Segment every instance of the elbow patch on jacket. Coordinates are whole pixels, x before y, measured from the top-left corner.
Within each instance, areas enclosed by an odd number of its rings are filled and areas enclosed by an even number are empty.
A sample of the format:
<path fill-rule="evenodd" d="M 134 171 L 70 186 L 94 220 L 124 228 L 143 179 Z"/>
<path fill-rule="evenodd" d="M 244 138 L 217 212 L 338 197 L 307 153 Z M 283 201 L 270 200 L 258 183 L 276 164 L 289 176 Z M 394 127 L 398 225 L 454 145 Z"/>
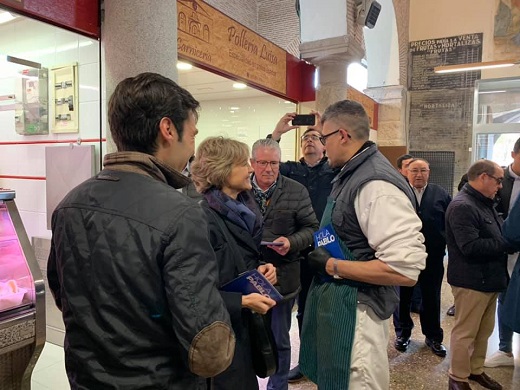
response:
<path fill-rule="evenodd" d="M 235 349 L 235 336 L 230 326 L 221 321 L 217 321 L 202 329 L 194 338 L 189 351 L 189 366 L 191 371 L 197 375 L 206 378 L 216 376 L 228 368 L 232 361 Z"/>

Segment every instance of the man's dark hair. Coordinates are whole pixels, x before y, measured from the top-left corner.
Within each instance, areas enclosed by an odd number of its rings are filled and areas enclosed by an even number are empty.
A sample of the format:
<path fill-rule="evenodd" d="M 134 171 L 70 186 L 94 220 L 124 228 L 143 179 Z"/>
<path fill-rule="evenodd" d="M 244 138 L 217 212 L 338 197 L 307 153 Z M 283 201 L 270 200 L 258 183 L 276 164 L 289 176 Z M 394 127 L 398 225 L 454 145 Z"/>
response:
<path fill-rule="evenodd" d="M 312 131 L 318 132 L 321 136 L 321 132 L 318 130 L 314 128 L 310 127 L 309 127 L 302 133 L 302 137 L 303 136 L 308 133 Z"/>
<path fill-rule="evenodd" d="M 331 105 L 327 108 L 322 116 L 321 121 L 322 124 L 328 121 L 332 120 L 345 127 L 351 131 L 351 136 L 357 140 L 368 140 L 370 133 L 370 126 L 369 119 L 363 107 L 360 103 L 350 100 L 342 100 Z"/>
<path fill-rule="evenodd" d="M 397 159 L 396 163 L 398 168 L 400 169 L 402 168 L 402 164 L 404 160 L 413 159 L 414 157 L 412 155 L 408 154 L 404 154 L 397 158 Z"/>
<path fill-rule="evenodd" d="M 520 138 L 518 138 L 514 145 L 513 150 L 514 153 L 519 153 L 520 151 Z"/>
<path fill-rule="evenodd" d="M 461 178 L 459 183 L 457 187 L 458 191 L 460 191 L 468 181 L 468 175 L 466 172 Z"/>
<path fill-rule="evenodd" d="M 155 73 L 142 73 L 134 77 L 127 78 L 119 83 L 111 97 L 108 106 L 108 121 L 113 139 L 119 151 L 137 151 L 153 155 L 157 150 L 157 138 L 161 119 L 165 117 L 170 118 L 176 128 L 179 140 L 182 140 L 184 122 L 188 119 L 191 111 L 197 118 L 197 110 L 200 105 L 187 90 L 183 89 L 170 79 Z"/>
<path fill-rule="evenodd" d="M 474 181 L 479 176 L 484 173 L 491 176 L 495 175 L 496 164 L 490 160 L 482 159 L 472 164 L 469 169 L 467 173 L 468 181 Z"/>

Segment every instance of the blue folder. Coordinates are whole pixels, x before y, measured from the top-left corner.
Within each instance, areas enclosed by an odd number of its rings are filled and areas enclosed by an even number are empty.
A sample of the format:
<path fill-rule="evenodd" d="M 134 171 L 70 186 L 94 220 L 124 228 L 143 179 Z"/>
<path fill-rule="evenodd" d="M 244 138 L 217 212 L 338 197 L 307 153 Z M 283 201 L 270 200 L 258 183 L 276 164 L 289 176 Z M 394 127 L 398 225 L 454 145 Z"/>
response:
<path fill-rule="evenodd" d="M 236 278 L 225 284 L 219 288 L 223 291 L 232 292 L 238 292 L 247 295 L 253 293 L 257 293 L 269 297 L 277 302 L 281 301 L 283 297 L 276 289 L 258 270 L 254 269 L 245 272 L 241 274 Z"/>

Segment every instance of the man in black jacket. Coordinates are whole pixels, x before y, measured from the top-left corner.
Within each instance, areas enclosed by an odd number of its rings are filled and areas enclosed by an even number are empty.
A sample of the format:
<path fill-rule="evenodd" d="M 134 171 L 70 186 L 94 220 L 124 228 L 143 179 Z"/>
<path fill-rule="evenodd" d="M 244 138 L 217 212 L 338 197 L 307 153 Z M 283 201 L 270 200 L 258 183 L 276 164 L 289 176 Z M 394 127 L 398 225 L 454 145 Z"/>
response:
<path fill-rule="evenodd" d="M 484 360 L 486 355 L 488 339 L 493 330 L 498 293 L 504 291 L 507 285 L 507 273 L 506 264 L 508 247 L 502 236 L 501 230 L 502 220 L 494 208 L 493 200 L 504 180 L 504 170 L 499 166 L 490 160 L 479 160 L 468 169 L 468 182 L 449 205 L 446 214 L 446 238 L 449 256 L 448 269 L 448 282 L 452 287 L 456 307 L 455 322 L 451 335 L 451 359 L 449 373 L 449 390 L 465 390 L 470 389 L 468 378 L 489 389 L 499 390 L 503 387 L 484 372 Z"/>
<path fill-rule="evenodd" d="M 180 172 L 193 154 L 199 103 L 185 90 L 169 79 L 154 73 L 144 73 L 120 82 L 109 101 L 108 116 L 111 133 L 119 152 L 105 155 L 103 171 L 72 190 L 57 207 L 52 216 L 53 235 L 48 263 L 48 281 L 57 305 L 62 312 L 65 325 L 65 363 L 71 389 L 133 388 L 193 390 L 205 390 L 207 385 L 205 378 L 217 375 L 228 367 L 233 357 L 235 341 L 228 314 L 217 288 L 217 264 L 207 233 L 205 216 L 199 205 L 176 190 L 189 182 Z"/>
<path fill-rule="evenodd" d="M 501 188 L 498 193 L 499 202 L 496 207 L 497 211 L 505 221 L 509 213 L 520 193 L 520 137 L 515 143 L 511 155 L 514 161 L 508 167 L 504 168 L 504 180 Z M 503 308 L 506 292 L 502 292 L 498 297 L 497 312 L 499 336 L 499 349 L 485 360 L 484 367 L 514 366 L 514 360 L 512 344 L 513 344 L 513 331 L 503 320 L 504 313 Z M 518 261 L 519 253 L 517 252 L 508 255 L 508 272 L 511 277 L 516 261 Z"/>
<path fill-rule="evenodd" d="M 253 145 L 251 162 L 254 172 L 252 179 L 253 193 L 264 217 L 264 229 L 262 240 L 276 244 L 264 246 L 262 252 L 263 260 L 274 265 L 277 269 L 278 289 L 285 299 L 272 309 L 272 327 L 277 346 L 279 366 L 276 374 L 271 376 L 267 385 L 267 390 L 287 390 L 291 355 L 291 347 L 289 333 L 291 322 L 291 314 L 295 299 L 300 289 L 300 265 L 301 251 L 309 247 L 313 241 L 313 233 L 318 227 L 318 222 L 312 207 L 308 192 L 304 186 L 297 182 L 279 174 L 281 153 L 278 143 L 271 139 L 260 139 Z"/>
<path fill-rule="evenodd" d="M 319 112 L 313 112 L 316 117 L 315 125 L 307 127 L 300 140 L 302 158 L 298 161 L 289 161 L 280 163 L 280 174 L 301 183 L 308 190 L 311 202 L 318 221 L 321 221 L 328 197 L 332 188 L 332 181 L 340 170 L 329 167 L 328 159 L 325 155 L 325 149 L 321 135 L 321 125 Z M 301 332 L 307 296 L 314 274 L 308 265 L 307 256 L 314 246 L 310 246 L 302 252 L 302 258 L 300 262 L 300 275 L 301 289 L 298 295 L 298 308 L 297 317 L 300 335 Z M 283 134 L 298 127 L 288 124 L 297 113 L 286 113 L 278 122 L 272 134 L 267 137 L 279 142 Z M 289 383 L 297 382 L 303 379 L 303 375 L 299 369 L 299 364 L 289 371 L 288 379 Z"/>
<path fill-rule="evenodd" d="M 442 280 L 444 275 L 444 267 L 443 262 L 446 244 L 445 237 L 445 212 L 451 200 L 450 196 L 442 187 L 428 182 L 430 172 L 429 163 L 423 159 L 412 159 L 409 163 L 406 172 L 408 181 L 412 187 L 418 203 L 418 214 L 422 222 L 422 232 L 425 238 L 426 251 L 428 255 L 425 269 L 420 272 L 418 283 L 421 289 L 422 303 L 420 310 L 420 319 L 422 331 L 426 338 L 425 342 L 434 354 L 442 357 L 446 356 L 446 348 L 442 345 L 443 337 L 443 330 L 440 324 L 440 309 Z M 400 302 L 398 308 L 394 314 L 394 324 L 397 338 L 394 345 L 397 350 L 405 352 L 409 344 L 412 329 L 414 325 L 410 314 L 412 295 L 414 287 L 401 286 L 400 291 Z"/>

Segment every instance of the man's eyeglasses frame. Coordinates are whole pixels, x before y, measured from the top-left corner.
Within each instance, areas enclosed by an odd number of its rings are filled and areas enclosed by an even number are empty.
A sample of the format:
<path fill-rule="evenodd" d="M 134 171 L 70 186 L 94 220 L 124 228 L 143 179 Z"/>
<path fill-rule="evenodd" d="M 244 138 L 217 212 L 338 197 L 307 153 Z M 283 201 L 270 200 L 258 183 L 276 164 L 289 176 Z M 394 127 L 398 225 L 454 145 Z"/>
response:
<path fill-rule="evenodd" d="M 497 185 L 501 185 L 504 179 L 504 177 L 502 177 L 498 178 L 493 175 L 486 173 L 484 173 L 488 176 L 492 178 L 496 181 Z"/>
<path fill-rule="evenodd" d="M 264 169 L 267 168 L 267 165 L 270 165 L 271 169 L 275 169 L 279 168 L 280 162 L 281 161 L 271 161 L 259 160 L 255 160 L 255 163 L 259 165 L 258 166 Z"/>
<path fill-rule="evenodd" d="M 322 135 L 321 137 L 321 141 L 323 145 L 325 145 L 328 138 L 337 133 L 341 131 L 342 129 L 340 128 L 326 135 Z"/>

